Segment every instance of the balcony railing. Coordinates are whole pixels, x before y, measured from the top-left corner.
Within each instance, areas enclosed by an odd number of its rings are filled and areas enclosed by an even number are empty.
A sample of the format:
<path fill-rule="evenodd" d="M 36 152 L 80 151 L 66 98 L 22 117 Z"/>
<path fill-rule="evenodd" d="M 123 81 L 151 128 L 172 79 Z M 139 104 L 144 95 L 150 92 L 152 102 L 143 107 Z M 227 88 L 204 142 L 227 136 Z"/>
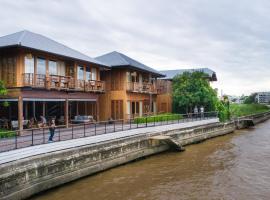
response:
<path fill-rule="evenodd" d="M 167 80 L 157 80 L 157 90 L 158 94 L 165 94 L 172 93 L 172 82 Z"/>
<path fill-rule="evenodd" d="M 157 93 L 156 85 L 152 83 L 147 83 L 131 82 L 127 82 L 127 91 L 133 92 L 144 93 Z"/>
<path fill-rule="evenodd" d="M 52 89 L 61 90 L 73 90 L 89 92 L 104 92 L 105 90 L 105 82 L 101 81 L 91 80 L 92 81 L 79 80 L 75 80 L 73 77 L 67 76 L 52 75 L 48 76 L 39 74 L 28 73 L 24 73 L 26 74 L 23 74 L 23 86 L 35 87 L 40 88 Z"/>

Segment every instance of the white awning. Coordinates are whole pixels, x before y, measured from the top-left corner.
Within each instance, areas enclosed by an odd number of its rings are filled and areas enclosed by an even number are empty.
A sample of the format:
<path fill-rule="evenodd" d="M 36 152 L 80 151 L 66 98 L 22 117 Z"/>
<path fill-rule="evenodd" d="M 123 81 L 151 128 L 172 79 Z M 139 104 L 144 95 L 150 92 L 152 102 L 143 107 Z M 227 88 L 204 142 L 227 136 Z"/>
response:
<path fill-rule="evenodd" d="M 19 100 L 16 98 L 14 99 L 0 99 L 0 102 L 17 102 Z"/>
<path fill-rule="evenodd" d="M 43 102 L 57 102 L 61 101 L 62 102 L 66 100 L 64 99 L 50 99 L 36 98 L 23 98 L 23 101 L 28 101 Z"/>
<path fill-rule="evenodd" d="M 88 102 L 95 102 L 98 100 L 94 99 L 67 99 L 70 101 L 75 101 Z"/>

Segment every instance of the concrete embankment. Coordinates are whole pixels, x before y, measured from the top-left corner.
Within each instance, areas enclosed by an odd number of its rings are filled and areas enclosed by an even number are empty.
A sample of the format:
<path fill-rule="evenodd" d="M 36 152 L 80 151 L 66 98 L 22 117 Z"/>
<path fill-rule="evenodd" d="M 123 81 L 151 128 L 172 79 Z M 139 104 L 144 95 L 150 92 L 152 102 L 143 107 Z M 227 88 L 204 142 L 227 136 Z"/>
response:
<path fill-rule="evenodd" d="M 34 194 L 60 185 L 80 178 L 89 175 L 141 158 L 169 150 L 172 147 L 181 150 L 183 146 L 194 143 L 200 142 L 204 140 L 233 132 L 236 128 L 237 123 L 241 123 L 241 119 L 237 122 L 224 123 L 220 123 L 210 120 L 209 123 L 200 124 L 198 123 L 191 126 L 185 126 L 179 124 L 175 124 L 143 129 L 137 129 L 140 133 L 127 137 L 123 137 L 113 140 L 109 140 L 92 144 L 85 144 L 80 146 L 67 148 L 62 150 L 55 148 L 57 150 L 46 153 L 43 153 L 31 156 L 23 156 L 19 159 L 11 160 L 5 163 L 0 164 L 0 199 L 24 199 Z M 256 122 L 270 118 L 270 112 L 269 114 L 253 117 Z M 52 145 L 58 145 L 63 144 L 60 142 Z M 39 148 L 43 148 L 44 145 L 40 145 Z"/>

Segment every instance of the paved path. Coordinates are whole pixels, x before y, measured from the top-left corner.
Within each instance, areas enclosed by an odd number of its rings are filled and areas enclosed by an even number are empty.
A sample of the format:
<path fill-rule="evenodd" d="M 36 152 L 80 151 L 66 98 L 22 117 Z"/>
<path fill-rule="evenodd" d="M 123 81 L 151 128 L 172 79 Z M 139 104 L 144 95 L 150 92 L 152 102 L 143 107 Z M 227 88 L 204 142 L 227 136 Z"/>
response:
<path fill-rule="evenodd" d="M 206 120 L 196 121 L 176 124 L 172 124 L 159 126 L 142 128 L 122 131 L 111 133 L 82 138 L 75 139 L 40 145 L 28 147 L 0 153 L 0 165 L 6 163 L 33 156 L 67 149 L 74 148 L 86 145 L 89 145 L 116 139 L 148 134 L 157 132 L 189 127 L 207 124 L 214 123 L 218 122 L 218 119 L 210 119 Z"/>
<path fill-rule="evenodd" d="M 141 128 L 146 126 L 145 122 L 141 124 L 131 123 L 126 123 L 122 124 L 122 122 L 117 122 L 114 124 L 103 123 L 95 124 L 90 124 L 80 125 L 82 124 L 73 125 L 68 128 L 62 127 L 64 128 L 56 128 L 55 133 L 53 140 L 55 141 L 63 141 L 73 139 L 98 135 L 127 130 Z M 33 130 L 33 137 L 32 135 L 32 131 L 25 130 L 21 136 L 12 138 L 0 139 L 0 152 L 3 152 L 21 148 L 48 143 L 49 133 L 48 127 L 44 129 L 37 129 Z M 199 118 L 186 118 L 186 119 L 158 122 L 152 122 L 147 124 L 148 127 L 153 126 L 159 126 L 169 124 L 185 123 L 190 121 L 199 120 L 203 120 Z"/>

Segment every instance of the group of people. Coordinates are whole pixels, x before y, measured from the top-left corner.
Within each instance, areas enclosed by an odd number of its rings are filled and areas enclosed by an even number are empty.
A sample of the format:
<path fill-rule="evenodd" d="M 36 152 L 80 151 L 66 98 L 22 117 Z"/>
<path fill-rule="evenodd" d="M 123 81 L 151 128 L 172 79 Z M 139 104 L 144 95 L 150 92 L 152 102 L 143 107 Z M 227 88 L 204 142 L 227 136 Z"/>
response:
<path fill-rule="evenodd" d="M 55 118 L 51 117 L 47 124 L 47 120 L 44 116 L 40 116 L 40 120 L 38 123 L 37 120 L 33 117 L 31 118 L 28 123 L 28 128 L 34 128 L 35 124 L 36 126 L 36 123 L 38 128 L 42 128 L 49 127 L 49 133 L 50 133 L 49 137 L 48 142 L 53 142 L 53 138 L 55 133 L 56 124 L 55 122 Z"/>
<path fill-rule="evenodd" d="M 194 113 L 195 117 L 199 117 L 199 113 L 200 115 L 200 117 L 204 117 L 204 108 L 202 105 L 199 110 L 197 106 L 195 106 L 194 109 Z"/>

